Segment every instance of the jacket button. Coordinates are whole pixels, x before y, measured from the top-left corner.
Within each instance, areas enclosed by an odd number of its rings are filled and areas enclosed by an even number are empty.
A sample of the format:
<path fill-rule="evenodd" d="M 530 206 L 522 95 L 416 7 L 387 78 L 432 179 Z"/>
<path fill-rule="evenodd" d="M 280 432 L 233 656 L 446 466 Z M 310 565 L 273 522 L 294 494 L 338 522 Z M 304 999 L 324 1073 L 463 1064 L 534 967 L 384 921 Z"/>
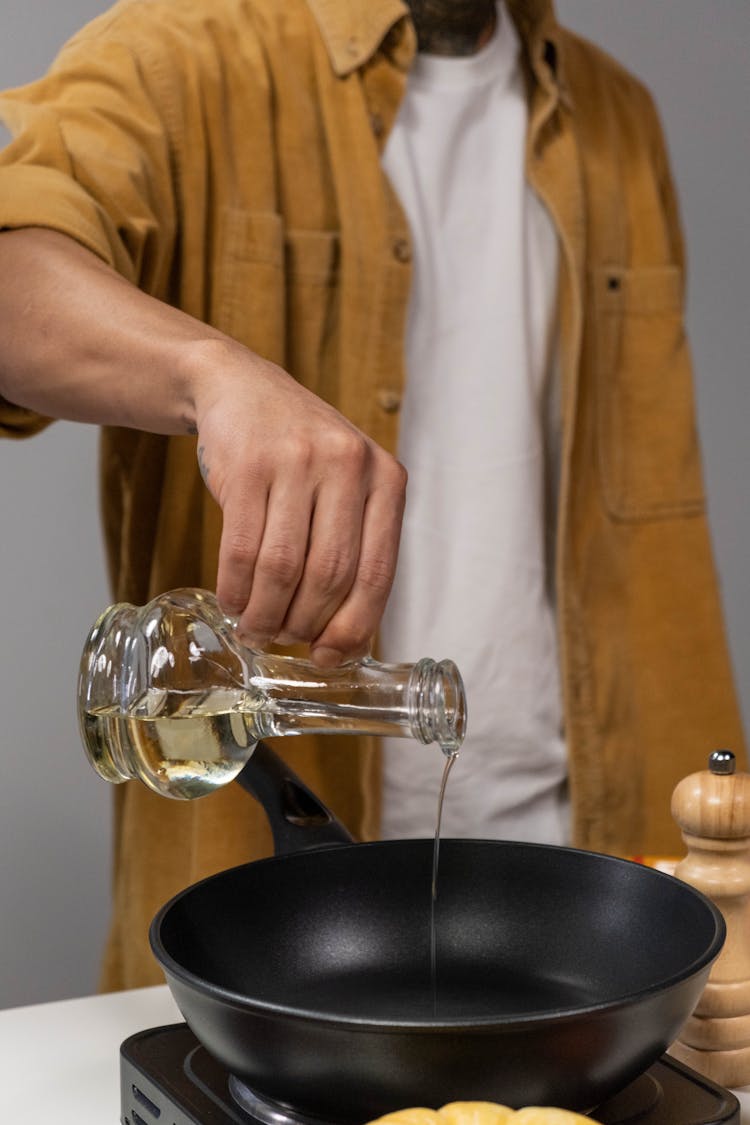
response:
<path fill-rule="evenodd" d="M 384 129 L 384 124 L 382 116 L 378 112 L 373 112 L 370 116 L 370 123 L 372 131 L 375 137 L 379 138 L 383 135 Z"/>
<path fill-rule="evenodd" d="M 408 239 L 402 237 L 395 240 L 392 248 L 395 259 L 402 263 L 408 263 L 411 259 L 411 248 Z"/>
<path fill-rule="evenodd" d="M 385 414 L 391 414 L 395 413 L 400 409 L 401 403 L 401 395 L 397 392 L 391 389 L 383 388 L 377 392 L 377 400 L 378 404 Z"/>

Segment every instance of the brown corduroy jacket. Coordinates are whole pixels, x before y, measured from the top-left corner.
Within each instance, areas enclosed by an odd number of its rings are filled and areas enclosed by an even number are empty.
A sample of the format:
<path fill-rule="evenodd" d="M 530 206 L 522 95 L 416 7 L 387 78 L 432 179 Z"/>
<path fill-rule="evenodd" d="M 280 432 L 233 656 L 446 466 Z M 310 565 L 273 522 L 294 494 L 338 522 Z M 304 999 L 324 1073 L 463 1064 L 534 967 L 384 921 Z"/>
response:
<path fill-rule="evenodd" d="M 396 447 L 411 244 L 405 217 L 380 167 L 380 154 L 397 110 L 416 43 L 402 0 L 123 0 L 70 41 L 43 80 L 0 98 L 0 112 L 18 137 L 0 157 L 0 227 L 42 225 L 71 235 L 145 290 L 210 323 L 280 364 L 391 451 Z M 688 350 L 683 327 L 684 260 L 676 203 L 657 116 L 647 91 L 605 54 L 558 27 L 548 0 L 508 0 L 523 40 L 529 93 L 528 178 L 555 220 L 561 247 L 560 305 L 562 442 L 556 561 L 560 656 L 576 845 L 615 853 L 678 853 L 678 837 L 669 815 L 670 790 L 717 746 L 742 747 L 706 518 Z M 250 799 L 234 786 L 194 803 L 169 802 L 133 782 L 116 790 L 115 910 L 103 981 L 106 987 L 132 987 L 160 979 L 146 944 L 149 920 L 166 898 L 195 879 L 272 850 L 266 823 Z M 183 585 L 214 585 L 221 515 L 198 475 L 194 439 L 109 429 L 101 436 L 103 517 L 114 598 L 142 603 L 159 591 Z M 277 748 L 359 836 L 377 834 L 377 747 L 345 738 L 299 739 Z M 47 423 L 34 413 L 0 403 L 0 433 L 25 437 Z"/>

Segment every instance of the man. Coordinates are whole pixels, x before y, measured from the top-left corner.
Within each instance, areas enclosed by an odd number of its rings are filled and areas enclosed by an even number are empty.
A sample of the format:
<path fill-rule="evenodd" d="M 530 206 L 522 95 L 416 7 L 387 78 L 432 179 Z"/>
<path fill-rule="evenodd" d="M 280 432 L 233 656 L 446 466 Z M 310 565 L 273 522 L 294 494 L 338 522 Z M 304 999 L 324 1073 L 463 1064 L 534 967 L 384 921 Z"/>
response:
<path fill-rule="evenodd" d="M 3 432 L 25 436 L 56 416 L 101 423 L 104 520 L 114 597 L 137 603 L 176 585 L 213 586 L 251 643 L 309 643 L 314 660 L 327 666 L 364 651 L 381 622 L 396 566 L 407 465 L 410 481 L 401 561 L 379 643 L 381 654 L 406 659 L 425 654 L 433 641 L 469 671 L 470 732 L 476 714 L 480 736 L 462 755 L 461 831 L 475 806 L 489 831 L 624 853 L 671 851 L 676 843 L 667 808 L 672 787 L 717 745 L 740 746 L 740 734 L 707 530 L 682 315 L 682 247 L 674 196 L 656 115 L 648 94 L 609 58 L 559 28 L 548 0 L 522 2 L 365 0 L 125 1 L 75 36 L 42 82 L 4 97 L 0 109 L 17 136 L 0 165 L 0 385 Z M 233 786 L 194 804 L 171 803 L 131 784 L 117 791 L 115 916 L 103 983 L 126 988 L 158 979 L 144 938 L 151 915 L 172 892 L 204 875 L 271 849 L 261 817 Z M 332 739 L 288 741 L 281 751 L 361 836 L 424 830 L 418 792 L 439 767 L 406 751 Z"/>

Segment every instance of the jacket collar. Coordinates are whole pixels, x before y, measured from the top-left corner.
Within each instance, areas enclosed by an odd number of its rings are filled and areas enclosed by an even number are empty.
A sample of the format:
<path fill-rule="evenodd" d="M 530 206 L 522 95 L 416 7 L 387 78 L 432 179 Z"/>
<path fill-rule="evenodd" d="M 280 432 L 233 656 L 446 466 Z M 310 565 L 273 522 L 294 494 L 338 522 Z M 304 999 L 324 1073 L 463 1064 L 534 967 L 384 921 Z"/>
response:
<path fill-rule="evenodd" d="M 306 0 L 316 20 L 327 49 L 335 73 L 342 77 L 362 66 L 374 55 L 391 29 L 403 20 L 404 33 L 394 39 L 393 48 L 389 53 L 393 61 L 404 70 L 408 69 L 416 49 L 416 41 L 405 0 Z M 555 18 L 552 0 L 505 0 L 508 9 L 520 33 L 533 73 L 541 85 L 553 92 L 564 92 L 564 83 L 558 25 Z"/>
<path fill-rule="evenodd" d="M 315 0 L 306 0 L 317 22 L 335 72 L 340 78 L 365 64 L 375 53 L 392 27 L 400 21 L 408 18 L 408 6 L 401 0 Z M 410 42 L 404 45 L 403 57 L 397 61 L 407 69 L 416 45 Z"/>

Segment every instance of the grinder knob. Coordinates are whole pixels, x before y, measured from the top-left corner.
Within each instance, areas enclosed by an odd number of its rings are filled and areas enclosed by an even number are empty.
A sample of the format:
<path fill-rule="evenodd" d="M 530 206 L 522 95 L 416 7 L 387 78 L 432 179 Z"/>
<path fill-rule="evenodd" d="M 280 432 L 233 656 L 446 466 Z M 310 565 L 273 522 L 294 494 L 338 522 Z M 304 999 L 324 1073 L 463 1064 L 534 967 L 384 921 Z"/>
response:
<path fill-rule="evenodd" d="M 720 909 L 728 930 L 725 944 L 713 966 L 702 997 L 669 1053 L 723 1086 L 738 1087 L 750 1084 L 750 774 L 737 771 L 733 752 L 719 749 L 710 755 L 709 768 L 684 778 L 674 790 L 671 808 L 688 850 L 685 858 L 677 866 L 674 874 L 706 894 Z"/>

